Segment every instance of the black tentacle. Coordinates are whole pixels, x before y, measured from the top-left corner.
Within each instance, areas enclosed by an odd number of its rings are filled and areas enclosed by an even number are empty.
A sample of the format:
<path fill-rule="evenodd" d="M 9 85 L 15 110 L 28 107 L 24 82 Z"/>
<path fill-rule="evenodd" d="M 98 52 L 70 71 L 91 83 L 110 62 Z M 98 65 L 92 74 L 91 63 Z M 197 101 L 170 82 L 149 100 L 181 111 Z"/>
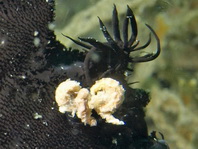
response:
<path fill-rule="evenodd" d="M 139 45 L 140 41 L 138 40 L 136 40 L 136 43 L 132 46 L 130 47 L 128 51 L 129 51 L 129 53 L 133 51 L 134 51 L 135 48 Z"/>
<path fill-rule="evenodd" d="M 93 38 L 86 38 L 78 37 L 81 41 L 86 42 L 90 44 L 96 48 L 97 49 L 103 50 L 107 50 L 110 49 L 108 50 L 112 49 L 108 46 L 100 42 Z"/>
<path fill-rule="evenodd" d="M 140 62 L 144 62 L 151 61 L 158 57 L 161 51 L 160 42 L 160 41 L 157 35 L 153 29 L 147 24 L 145 25 L 150 29 L 154 36 L 157 42 L 157 52 L 153 54 L 154 53 L 147 54 L 141 57 L 131 59 L 131 62 L 137 62 L 135 63 Z"/>
<path fill-rule="evenodd" d="M 119 27 L 119 23 L 117 11 L 115 4 L 114 5 L 114 6 L 112 18 L 112 24 L 114 37 L 115 41 L 116 41 L 120 42 L 121 40 Z"/>
<path fill-rule="evenodd" d="M 136 39 L 138 33 L 136 20 L 134 15 L 133 12 L 127 4 L 127 16 L 130 20 L 131 24 L 131 28 L 132 32 L 131 36 L 128 42 L 128 46 L 131 46 L 134 42 Z"/>
<path fill-rule="evenodd" d="M 78 45 L 79 45 L 87 49 L 92 49 L 91 48 L 91 46 L 85 44 L 76 40 L 75 40 L 72 38 L 63 34 L 62 33 L 63 36 L 71 40 Z M 90 50 L 86 50 L 88 51 Z"/>
<path fill-rule="evenodd" d="M 124 48 L 127 48 L 128 46 L 128 27 L 129 19 L 126 15 L 126 17 L 123 24 L 123 36 Z"/>
<path fill-rule="evenodd" d="M 101 19 L 98 17 L 101 31 L 102 31 L 106 39 L 110 45 L 113 49 L 113 50 L 117 51 L 115 50 L 119 49 L 118 45 L 117 44 L 110 35 L 106 28 L 106 27 L 103 23 Z"/>
<path fill-rule="evenodd" d="M 149 35 L 149 38 L 147 42 L 142 46 L 135 49 L 130 48 L 130 52 L 135 51 L 136 51 L 146 48 L 151 42 L 151 32 Z"/>

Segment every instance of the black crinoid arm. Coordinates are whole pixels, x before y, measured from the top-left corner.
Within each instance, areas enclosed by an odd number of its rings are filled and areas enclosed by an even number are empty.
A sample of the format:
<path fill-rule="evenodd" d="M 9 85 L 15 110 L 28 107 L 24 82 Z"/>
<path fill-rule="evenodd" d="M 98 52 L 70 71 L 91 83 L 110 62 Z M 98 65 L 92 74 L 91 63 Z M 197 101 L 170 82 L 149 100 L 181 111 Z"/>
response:
<path fill-rule="evenodd" d="M 68 36 L 65 36 L 72 40 L 72 41 L 88 50 L 84 62 L 85 76 L 87 85 L 91 85 L 96 79 L 104 77 L 111 76 L 114 74 L 118 74 L 123 75 L 125 70 L 130 70 L 127 66 L 131 63 L 136 63 L 152 61 L 159 56 L 161 50 L 160 47 L 160 41 L 154 30 L 147 23 L 146 25 L 151 32 L 154 36 L 157 42 L 157 49 L 155 53 L 149 53 L 139 57 L 131 57 L 131 52 L 139 51 L 144 49 L 150 44 L 151 40 L 151 34 L 149 34 L 149 38 L 147 42 L 142 46 L 138 46 L 140 41 L 136 39 L 138 33 L 136 20 L 134 15 L 132 11 L 128 5 L 127 8 L 126 16 L 124 20 L 122 33 L 123 39 L 121 39 L 121 35 L 119 27 L 118 13 L 117 12 L 115 4 L 114 6 L 112 18 L 113 38 L 112 38 L 104 24 L 100 18 L 98 17 L 101 30 L 107 42 L 103 43 L 91 37 L 85 38 L 78 37 L 82 42 L 75 40 Z M 128 25 L 130 25 L 132 32 L 130 36 L 128 34 Z"/>

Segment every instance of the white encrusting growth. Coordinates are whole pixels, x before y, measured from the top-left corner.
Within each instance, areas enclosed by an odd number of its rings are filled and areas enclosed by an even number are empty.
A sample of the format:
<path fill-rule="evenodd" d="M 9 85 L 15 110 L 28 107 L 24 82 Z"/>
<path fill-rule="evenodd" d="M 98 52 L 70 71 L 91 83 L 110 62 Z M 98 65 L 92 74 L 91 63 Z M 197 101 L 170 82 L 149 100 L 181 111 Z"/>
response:
<path fill-rule="evenodd" d="M 39 32 L 38 31 L 34 31 L 34 36 L 38 36 Z"/>
<path fill-rule="evenodd" d="M 5 40 L 2 40 L 1 43 L 1 45 L 5 44 Z"/>
<path fill-rule="evenodd" d="M 55 23 L 53 22 L 48 24 L 48 28 L 53 31 L 55 28 Z"/>
<path fill-rule="evenodd" d="M 37 37 L 35 37 L 33 41 L 34 44 L 37 48 L 40 44 L 40 39 Z"/>
<path fill-rule="evenodd" d="M 37 113 L 37 112 L 33 114 L 34 119 L 42 119 L 42 115 Z"/>
<path fill-rule="evenodd" d="M 121 104 L 123 103 L 124 99 L 124 88 L 119 83 L 119 82 L 113 79 L 109 78 L 102 78 L 101 80 L 97 81 L 96 82 L 91 88 L 90 91 L 91 95 L 91 99 L 89 103 L 89 107 L 92 109 L 93 109 L 104 119 L 106 119 L 106 122 L 118 125 L 123 125 L 124 123 L 124 122 L 117 119 L 112 115 Z"/>
<path fill-rule="evenodd" d="M 88 124 L 91 126 L 96 126 L 97 122 L 95 118 L 91 116 L 93 108 L 103 119 L 105 119 L 107 123 L 110 123 L 118 125 L 122 125 L 125 123 L 124 122 L 117 119 L 112 115 L 116 110 L 122 103 L 124 99 L 124 91 L 123 87 L 119 84 L 119 82 L 110 78 L 103 78 L 95 83 L 90 89 L 90 92 L 88 89 L 84 88 L 81 87 L 79 82 L 68 79 L 64 82 L 60 83 L 56 90 L 55 95 L 55 99 L 59 107 L 59 110 L 61 113 L 70 112 L 73 118 L 76 114 L 78 118 L 82 119 L 81 120 L 85 125 Z"/>
<path fill-rule="evenodd" d="M 94 126 L 96 125 L 96 121 L 95 119 L 91 117 L 91 109 L 89 109 L 88 104 L 89 96 L 89 91 L 86 89 L 81 87 L 79 82 L 70 80 L 71 79 L 67 79 L 67 80 L 61 83 L 57 88 L 55 94 L 55 98 L 57 103 L 59 107 L 59 111 L 62 113 L 69 112 L 71 112 L 72 117 L 74 117 L 76 113 L 77 115 L 77 117 L 81 119 L 81 120 L 85 125 L 88 124 L 92 126 Z"/>

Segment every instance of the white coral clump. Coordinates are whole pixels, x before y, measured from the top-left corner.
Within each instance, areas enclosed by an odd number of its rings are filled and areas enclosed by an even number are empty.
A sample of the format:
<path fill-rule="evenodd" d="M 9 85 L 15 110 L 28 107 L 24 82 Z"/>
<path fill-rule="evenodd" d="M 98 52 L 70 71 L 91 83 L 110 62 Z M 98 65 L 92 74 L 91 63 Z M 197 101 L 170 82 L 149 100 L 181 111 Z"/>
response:
<path fill-rule="evenodd" d="M 65 81 L 60 84 L 59 85 L 56 90 L 55 94 L 55 98 L 57 103 L 59 107 L 59 111 L 62 113 L 66 112 L 64 111 L 71 112 L 72 112 L 72 116 L 74 116 L 76 112 L 74 100 L 76 97 L 81 88 L 80 83 L 76 82 L 77 81 L 72 81 L 69 79 Z"/>
<path fill-rule="evenodd" d="M 122 103 L 124 99 L 124 91 L 125 91 L 118 81 L 115 80 L 110 78 L 103 78 L 103 79 L 96 81 L 96 82 L 90 89 L 90 93 L 88 89 L 84 88 L 81 87 L 79 82 L 68 79 L 60 84 L 59 85 L 56 90 L 55 95 L 55 99 L 59 107 L 59 111 L 62 113 L 69 112 L 71 112 L 73 117 L 76 115 L 85 125 L 88 124 L 91 126 L 96 126 L 97 124 L 95 118 L 91 117 L 92 112 L 90 112 L 94 109 L 102 118 L 106 120 L 107 123 L 110 123 L 118 125 L 122 125 L 125 123 L 124 122 L 117 119 L 112 115 L 116 110 Z"/>
<path fill-rule="evenodd" d="M 59 110 L 61 113 L 70 112 L 72 113 L 72 117 L 74 117 L 76 113 L 77 115 L 77 117 L 81 119 L 81 120 L 85 125 L 88 124 L 92 126 L 95 126 L 97 123 L 95 119 L 91 117 L 91 110 L 88 106 L 88 101 L 90 97 L 89 91 L 86 89 L 81 87 L 79 83 L 77 81 L 73 81 L 69 79 L 67 79 L 67 80 L 59 84 L 59 85 L 56 90 L 55 95 L 55 99 L 59 107 Z"/>
<path fill-rule="evenodd" d="M 124 123 L 124 122 L 117 119 L 112 115 L 121 104 L 123 103 L 124 99 L 124 88 L 119 83 L 119 82 L 113 79 L 109 78 L 103 78 L 95 83 L 91 88 L 90 91 L 91 95 L 91 99 L 88 104 L 90 108 L 95 110 L 103 119 L 106 119 L 106 122 L 118 125 L 123 125 Z"/>

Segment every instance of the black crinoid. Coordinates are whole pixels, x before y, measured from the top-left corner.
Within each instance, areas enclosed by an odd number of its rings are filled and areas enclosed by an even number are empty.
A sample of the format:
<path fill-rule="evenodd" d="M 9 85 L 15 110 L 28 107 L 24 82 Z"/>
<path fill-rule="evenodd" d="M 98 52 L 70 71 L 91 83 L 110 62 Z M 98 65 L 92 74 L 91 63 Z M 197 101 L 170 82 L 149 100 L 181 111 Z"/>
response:
<path fill-rule="evenodd" d="M 123 26 L 123 41 L 121 38 L 119 27 L 119 23 L 117 11 L 115 4 L 114 6 L 112 18 L 112 23 L 113 33 L 114 39 L 112 38 L 107 29 L 100 18 L 99 19 L 100 28 L 103 34 L 106 39 L 108 41 L 104 43 L 100 42 L 93 38 L 84 38 L 78 37 L 82 42 L 75 40 L 68 36 L 65 36 L 70 39 L 77 44 L 87 49 L 87 53 L 85 58 L 84 63 L 85 78 L 87 85 L 91 85 L 96 79 L 108 76 L 119 75 L 123 75 L 125 70 L 130 70 L 128 67 L 129 63 L 133 63 L 146 62 L 151 61 L 158 57 L 160 53 L 160 42 L 158 37 L 153 29 L 147 24 L 146 25 L 154 36 L 157 42 L 157 49 L 156 53 L 150 53 L 140 57 L 131 57 L 130 55 L 132 52 L 141 50 L 145 48 L 150 44 L 151 40 L 151 34 L 149 35 L 149 39 L 145 45 L 138 47 L 139 42 L 136 38 L 138 33 L 136 20 L 134 15 L 131 9 L 127 5 L 127 11 Z M 128 26 L 130 22 L 132 32 L 129 38 L 128 31 Z M 89 43 L 89 45 L 84 43 L 83 42 Z"/>

